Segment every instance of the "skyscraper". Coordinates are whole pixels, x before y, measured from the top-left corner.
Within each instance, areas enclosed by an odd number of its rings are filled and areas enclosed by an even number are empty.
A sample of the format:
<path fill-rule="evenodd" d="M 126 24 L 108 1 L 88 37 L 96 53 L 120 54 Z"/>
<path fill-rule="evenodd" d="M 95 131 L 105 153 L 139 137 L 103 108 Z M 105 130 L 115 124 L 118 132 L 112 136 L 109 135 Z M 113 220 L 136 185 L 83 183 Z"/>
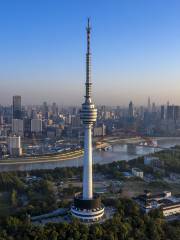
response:
<path fill-rule="evenodd" d="M 17 157 L 22 155 L 21 139 L 21 137 L 19 136 L 10 136 L 8 139 L 8 149 L 11 156 L 15 156 Z"/>
<path fill-rule="evenodd" d="M 18 136 L 21 136 L 21 138 L 24 134 L 24 123 L 22 119 L 12 119 L 12 133 Z"/>
<path fill-rule="evenodd" d="M 21 119 L 22 115 L 21 102 L 21 96 L 13 96 L 13 119 Z"/>
<path fill-rule="evenodd" d="M 155 113 L 156 111 L 156 105 L 154 101 L 152 104 L 152 113 Z"/>
<path fill-rule="evenodd" d="M 174 106 L 174 119 L 175 121 L 180 120 L 180 107 L 178 106 Z"/>
<path fill-rule="evenodd" d="M 41 133 L 42 131 L 42 120 L 40 119 L 31 119 L 31 132 L 34 133 Z"/>
<path fill-rule="evenodd" d="M 174 120 L 174 105 L 168 105 L 167 108 L 167 120 Z"/>
<path fill-rule="evenodd" d="M 129 118 L 133 118 L 134 116 L 134 110 L 132 101 L 130 101 L 128 111 L 128 116 Z"/>
<path fill-rule="evenodd" d="M 16 134 L 18 136 L 23 136 L 24 134 L 22 115 L 21 100 L 21 96 L 16 95 L 14 96 L 13 97 L 13 108 L 12 125 L 12 130 L 13 134 Z"/>
<path fill-rule="evenodd" d="M 161 120 L 165 120 L 165 106 L 163 104 L 161 107 Z"/>
<path fill-rule="evenodd" d="M 90 45 L 90 34 L 91 30 L 88 18 L 88 25 L 86 29 L 87 31 L 87 42 L 86 65 L 86 82 L 85 84 L 86 88 L 85 101 L 82 105 L 82 109 L 80 115 L 82 121 L 84 126 L 84 149 L 83 172 L 83 194 L 76 194 L 74 199 L 74 203 L 71 208 L 71 212 L 73 216 L 78 218 L 83 221 L 96 221 L 100 219 L 104 214 L 104 208 L 101 204 L 101 200 L 99 196 L 93 192 L 92 168 L 92 125 L 96 122 L 97 114 L 97 110 L 92 102 L 91 97 L 91 87 L 92 85 L 90 77 L 90 64 L 91 60 Z"/>
<path fill-rule="evenodd" d="M 24 133 L 25 137 L 30 137 L 31 133 L 31 118 L 26 117 L 26 118 L 23 119 L 24 129 Z"/>
<path fill-rule="evenodd" d="M 151 101 L 149 96 L 148 99 L 148 112 L 151 112 Z"/>
<path fill-rule="evenodd" d="M 53 101 L 52 108 L 52 112 L 54 116 L 55 114 L 55 117 L 58 113 L 58 107 L 56 103 L 54 102 Z"/>
<path fill-rule="evenodd" d="M 43 115 L 44 119 L 48 119 L 48 111 L 49 111 L 48 107 L 47 102 L 44 102 L 43 105 Z"/>

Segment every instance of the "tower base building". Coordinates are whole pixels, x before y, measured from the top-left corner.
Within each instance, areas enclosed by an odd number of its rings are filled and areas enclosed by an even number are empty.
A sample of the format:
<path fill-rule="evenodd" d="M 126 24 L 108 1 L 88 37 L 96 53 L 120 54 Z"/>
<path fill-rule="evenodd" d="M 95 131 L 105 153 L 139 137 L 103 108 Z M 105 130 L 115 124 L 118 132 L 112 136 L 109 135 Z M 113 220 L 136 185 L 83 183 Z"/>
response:
<path fill-rule="evenodd" d="M 102 205 L 100 196 L 98 194 L 94 194 L 93 199 L 89 199 L 87 200 L 83 199 L 82 194 L 76 194 L 74 198 L 74 202 L 72 206 L 71 207 L 71 212 L 73 216 L 80 219 L 81 221 L 86 222 L 94 222 L 98 221 L 103 217 L 104 213 L 104 206 Z"/>

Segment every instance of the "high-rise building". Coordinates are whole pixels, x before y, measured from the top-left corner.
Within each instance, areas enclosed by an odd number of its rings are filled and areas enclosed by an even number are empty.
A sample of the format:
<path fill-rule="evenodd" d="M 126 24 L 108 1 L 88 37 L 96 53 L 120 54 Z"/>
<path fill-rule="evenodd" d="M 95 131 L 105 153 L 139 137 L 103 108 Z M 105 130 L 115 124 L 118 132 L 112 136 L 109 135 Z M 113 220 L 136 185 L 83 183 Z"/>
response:
<path fill-rule="evenodd" d="M 14 96 L 13 97 L 13 119 L 21 119 L 22 117 L 21 101 L 21 96 L 16 96 L 18 95 Z"/>
<path fill-rule="evenodd" d="M 12 130 L 13 134 L 15 134 L 22 137 L 24 134 L 24 123 L 22 119 L 13 119 L 12 122 Z"/>
<path fill-rule="evenodd" d="M 71 114 L 67 114 L 65 118 L 65 125 L 70 125 L 72 121 L 72 115 Z"/>
<path fill-rule="evenodd" d="M 31 118 L 34 119 L 38 119 L 37 113 L 36 109 L 32 109 L 31 112 Z"/>
<path fill-rule="evenodd" d="M 174 106 L 174 119 L 175 121 L 180 120 L 180 107 L 178 106 Z"/>
<path fill-rule="evenodd" d="M 8 138 L 8 149 L 11 156 L 17 157 L 22 155 L 21 139 L 21 137 L 19 136 L 12 136 Z"/>
<path fill-rule="evenodd" d="M 0 137 L 3 133 L 3 129 L 4 125 L 3 127 L 4 122 L 3 115 L 0 114 Z"/>
<path fill-rule="evenodd" d="M 167 108 L 167 120 L 174 120 L 174 106 L 172 105 L 168 105 Z"/>
<path fill-rule="evenodd" d="M 165 120 L 165 106 L 163 104 L 161 107 L 161 120 Z"/>
<path fill-rule="evenodd" d="M 80 120 L 80 116 L 78 115 L 72 115 L 71 118 L 71 125 L 73 128 L 77 128 L 80 127 L 81 121 Z"/>
<path fill-rule="evenodd" d="M 43 106 L 43 115 L 44 119 L 48 119 L 49 113 L 49 109 L 46 101 L 45 103 L 44 101 Z"/>
<path fill-rule="evenodd" d="M 52 111 L 53 115 L 57 115 L 58 113 L 58 108 L 56 103 L 54 102 L 53 101 L 52 107 Z"/>
<path fill-rule="evenodd" d="M 152 104 L 152 112 L 155 113 L 156 111 L 156 105 L 154 101 Z"/>
<path fill-rule="evenodd" d="M 172 120 L 176 121 L 180 120 L 180 106 L 175 105 L 177 106 L 171 105 L 167 105 L 167 111 L 166 116 L 167 120 Z M 163 114 L 162 112 L 163 110 L 163 106 L 161 106 L 161 115 Z M 161 118 L 162 120 L 162 117 Z"/>
<path fill-rule="evenodd" d="M 23 122 L 24 120 L 24 135 L 25 137 L 29 137 L 31 134 L 31 119 L 29 118 L 24 118 Z"/>
<path fill-rule="evenodd" d="M 148 111 L 151 112 L 151 104 L 150 97 L 148 97 Z"/>
<path fill-rule="evenodd" d="M 32 119 L 31 122 L 31 132 L 36 133 L 41 133 L 42 131 L 42 120 L 40 119 Z"/>
<path fill-rule="evenodd" d="M 98 126 L 94 127 L 93 131 L 93 135 L 94 137 L 101 136 L 102 136 L 102 137 L 106 135 L 106 127 L 103 123 L 101 126 Z"/>
<path fill-rule="evenodd" d="M 2 126 L 4 122 L 3 115 L 0 115 L 0 126 Z"/>
<path fill-rule="evenodd" d="M 134 110 L 132 101 L 130 101 L 128 111 L 128 116 L 129 118 L 133 118 L 134 116 Z"/>
<path fill-rule="evenodd" d="M 92 125 L 96 122 L 97 114 L 97 110 L 92 102 L 91 97 L 91 88 L 92 84 L 90 78 L 90 63 L 91 59 L 90 46 L 90 33 L 91 29 L 89 23 L 89 18 L 88 21 L 88 25 L 86 29 L 87 31 L 87 42 L 86 65 L 86 85 L 85 83 L 86 88 L 85 101 L 82 105 L 82 109 L 80 114 L 84 127 L 84 149 L 83 172 L 83 194 L 75 194 L 74 202 L 71 208 L 71 212 L 74 217 L 78 218 L 83 221 L 87 221 L 89 222 L 94 221 L 98 221 L 104 214 L 104 208 L 101 204 L 101 200 L 99 195 L 93 193 L 92 167 Z"/>

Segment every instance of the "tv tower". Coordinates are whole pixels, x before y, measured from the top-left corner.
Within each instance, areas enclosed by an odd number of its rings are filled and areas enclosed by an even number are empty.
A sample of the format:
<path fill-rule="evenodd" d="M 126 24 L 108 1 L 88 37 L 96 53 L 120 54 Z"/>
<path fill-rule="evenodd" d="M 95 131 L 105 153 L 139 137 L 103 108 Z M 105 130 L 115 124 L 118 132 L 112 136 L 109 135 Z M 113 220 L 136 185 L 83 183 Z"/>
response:
<path fill-rule="evenodd" d="M 104 214 L 104 208 L 101 204 L 100 196 L 93 192 L 93 188 L 92 165 L 92 127 L 94 122 L 96 122 L 97 114 L 97 110 L 92 102 L 91 97 L 92 88 L 91 75 L 91 64 L 90 41 L 90 35 L 91 31 L 90 22 L 88 18 L 88 22 L 86 30 L 87 32 L 87 42 L 86 65 L 86 81 L 85 85 L 86 89 L 85 94 L 85 101 L 82 105 L 82 109 L 80 113 L 80 117 L 83 123 L 84 127 L 84 149 L 83 172 L 83 193 L 75 195 L 74 199 L 74 203 L 71 208 L 72 215 L 78 218 L 83 221 L 98 221 Z"/>

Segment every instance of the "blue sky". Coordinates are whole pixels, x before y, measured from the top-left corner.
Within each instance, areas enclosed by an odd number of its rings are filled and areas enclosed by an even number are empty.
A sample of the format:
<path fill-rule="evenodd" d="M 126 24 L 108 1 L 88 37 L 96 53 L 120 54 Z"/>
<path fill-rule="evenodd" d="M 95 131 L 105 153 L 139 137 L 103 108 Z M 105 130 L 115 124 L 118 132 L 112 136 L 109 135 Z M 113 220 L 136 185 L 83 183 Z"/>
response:
<path fill-rule="evenodd" d="M 50 102 L 54 101 L 62 105 L 81 104 L 83 97 L 85 74 L 85 61 L 86 41 L 85 28 L 87 19 L 90 15 L 92 27 L 92 73 L 94 100 L 96 104 L 125 105 L 131 100 L 136 104 L 146 104 L 148 96 L 159 104 L 169 102 L 180 104 L 180 0 L 174 0 L 50 0 L 0 0 L 0 104 L 11 104 L 13 94 L 22 94 L 23 104 L 40 103 L 45 100 Z"/>

